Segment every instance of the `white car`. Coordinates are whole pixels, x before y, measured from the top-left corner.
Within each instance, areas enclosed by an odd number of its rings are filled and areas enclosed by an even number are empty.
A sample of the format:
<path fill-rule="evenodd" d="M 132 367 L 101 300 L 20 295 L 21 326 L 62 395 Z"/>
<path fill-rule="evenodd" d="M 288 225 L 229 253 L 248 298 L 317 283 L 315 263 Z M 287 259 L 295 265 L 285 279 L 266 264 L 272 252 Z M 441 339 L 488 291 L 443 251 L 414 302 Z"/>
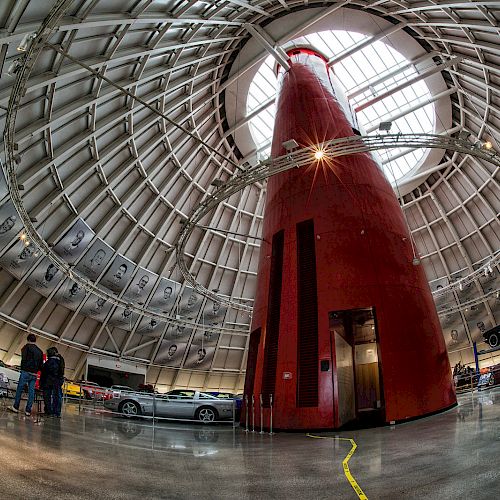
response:
<path fill-rule="evenodd" d="M 7 378 L 7 382 L 9 390 L 16 390 L 20 376 L 20 372 L 17 370 L 9 367 L 2 361 L 0 361 L 0 373 L 4 375 L 4 379 Z"/>

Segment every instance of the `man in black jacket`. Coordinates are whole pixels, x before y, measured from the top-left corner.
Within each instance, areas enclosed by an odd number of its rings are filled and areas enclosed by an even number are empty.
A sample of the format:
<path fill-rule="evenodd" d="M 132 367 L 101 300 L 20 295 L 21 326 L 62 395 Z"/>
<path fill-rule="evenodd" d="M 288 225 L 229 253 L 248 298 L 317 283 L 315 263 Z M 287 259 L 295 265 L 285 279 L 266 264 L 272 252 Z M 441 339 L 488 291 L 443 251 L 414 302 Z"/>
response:
<path fill-rule="evenodd" d="M 37 378 L 37 373 L 42 368 L 43 362 L 43 354 L 41 349 L 36 344 L 36 337 L 34 334 L 30 333 L 27 338 L 28 342 L 21 350 L 21 370 L 15 398 L 13 406 L 8 407 L 9 410 L 18 413 L 19 411 L 19 407 L 25 384 L 28 386 L 28 399 L 26 405 L 25 412 L 26 416 L 30 416 L 35 394 L 35 386 Z"/>
<path fill-rule="evenodd" d="M 56 347 L 52 347 L 47 350 L 47 360 L 43 366 L 40 381 L 40 385 L 43 390 L 45 407 L 45 415 L 50 416 L 60 417 L 61 411 L 61 389 L 64 379 L 64 359 L 59 355 Z"/>

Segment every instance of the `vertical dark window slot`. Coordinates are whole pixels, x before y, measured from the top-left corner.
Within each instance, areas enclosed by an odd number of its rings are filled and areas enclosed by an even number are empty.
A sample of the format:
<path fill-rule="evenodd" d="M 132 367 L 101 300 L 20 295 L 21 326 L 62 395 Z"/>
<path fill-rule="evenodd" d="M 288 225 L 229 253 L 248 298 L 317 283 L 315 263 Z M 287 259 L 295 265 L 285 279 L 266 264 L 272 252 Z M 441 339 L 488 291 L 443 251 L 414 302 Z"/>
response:
<path fill-rule="evenodd" d="M 314 226 L 313 220 L 308 220 L 297 224 L 297 295 L 298 316 L 297 355 L 298 376 L 297 391 L 297 407 L 318 407 L 318 401 L 318 314 L 316 266 Z"/>
<path fill-rule="evenodd" d="M 275 393 L 276 374 L 278 351 L 281 301 L 283 262 L 284 240 L 284 230 L 278 232 L 273 236 L 269 286 L 268 309 L 266 328 L 266 339 L 264 359 L 263 378 L 262 394 L 263 396 L 263 406 L 269 407 L 269 396 Z"/>
<path fill-rule="evenodd" d="M 246 374 L 245 381 L 244 394 L 248 396 L 250 401 L 254 390 L 255 373 L 258 354 L 258 349 L 260 341 L 261 333 L 261 329 L 259 328 L 252 332 L 250 336 L 248 353 L 247 360 Z"/>

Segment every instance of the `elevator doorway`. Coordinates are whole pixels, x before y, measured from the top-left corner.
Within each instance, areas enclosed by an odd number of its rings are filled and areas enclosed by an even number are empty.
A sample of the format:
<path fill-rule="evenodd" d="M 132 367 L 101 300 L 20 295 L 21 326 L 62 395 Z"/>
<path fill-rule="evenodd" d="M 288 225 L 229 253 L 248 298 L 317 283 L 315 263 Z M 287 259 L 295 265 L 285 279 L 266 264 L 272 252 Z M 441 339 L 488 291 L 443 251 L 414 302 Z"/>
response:
<path fill-rule="evenodd" d="M 332 349 L 332 363 L 336 368 L 333 382 L 337 389 L 337 400 L 338 426 L 353 425 L 364 427 L 376 425 L 382 425 L 384 421 L 384 406 L 380 356 L 375 313 L 373 308 L 334 311 L 329 313 L 329 321 Z"/>

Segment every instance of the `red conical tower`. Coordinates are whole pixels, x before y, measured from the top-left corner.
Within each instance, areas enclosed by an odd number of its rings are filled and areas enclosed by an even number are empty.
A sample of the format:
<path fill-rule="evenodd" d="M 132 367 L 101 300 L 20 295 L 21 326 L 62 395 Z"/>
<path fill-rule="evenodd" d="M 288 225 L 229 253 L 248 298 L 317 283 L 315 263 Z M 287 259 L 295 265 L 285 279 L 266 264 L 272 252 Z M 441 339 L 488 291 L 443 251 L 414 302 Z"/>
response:
<path fill-rule="evenodd" d="M 269 401 L 272 394 L 274 427 L 284 429 L 336 428 L 351 421 L 384 422 L 399 421 L 445 409 L 456 403 L 447 353 L 435 307 L 423 269 L 414 265 L 410 238 L 400 207 L 389 182 L 369 154 L 358 154 L 331 160 L 315 159 L 312 152 L 310 166 L 291 170 L 269 178 L 256 295 L 248 357 L 245 393 L 251 399 L 254 394 L 256 425 L 260 425 L 260 394 L 264 405 L 264 426 L 269 427 Z M 307 49 L 297 49 L 289 53 L 291 69 L 284 73 L 281 69 L 272 152 L 273 158 L 285 154 L 284 141 L 295 140 L 301 149 L 328 140 L 353 135 L 350 113 L 323 56 Z"/>

